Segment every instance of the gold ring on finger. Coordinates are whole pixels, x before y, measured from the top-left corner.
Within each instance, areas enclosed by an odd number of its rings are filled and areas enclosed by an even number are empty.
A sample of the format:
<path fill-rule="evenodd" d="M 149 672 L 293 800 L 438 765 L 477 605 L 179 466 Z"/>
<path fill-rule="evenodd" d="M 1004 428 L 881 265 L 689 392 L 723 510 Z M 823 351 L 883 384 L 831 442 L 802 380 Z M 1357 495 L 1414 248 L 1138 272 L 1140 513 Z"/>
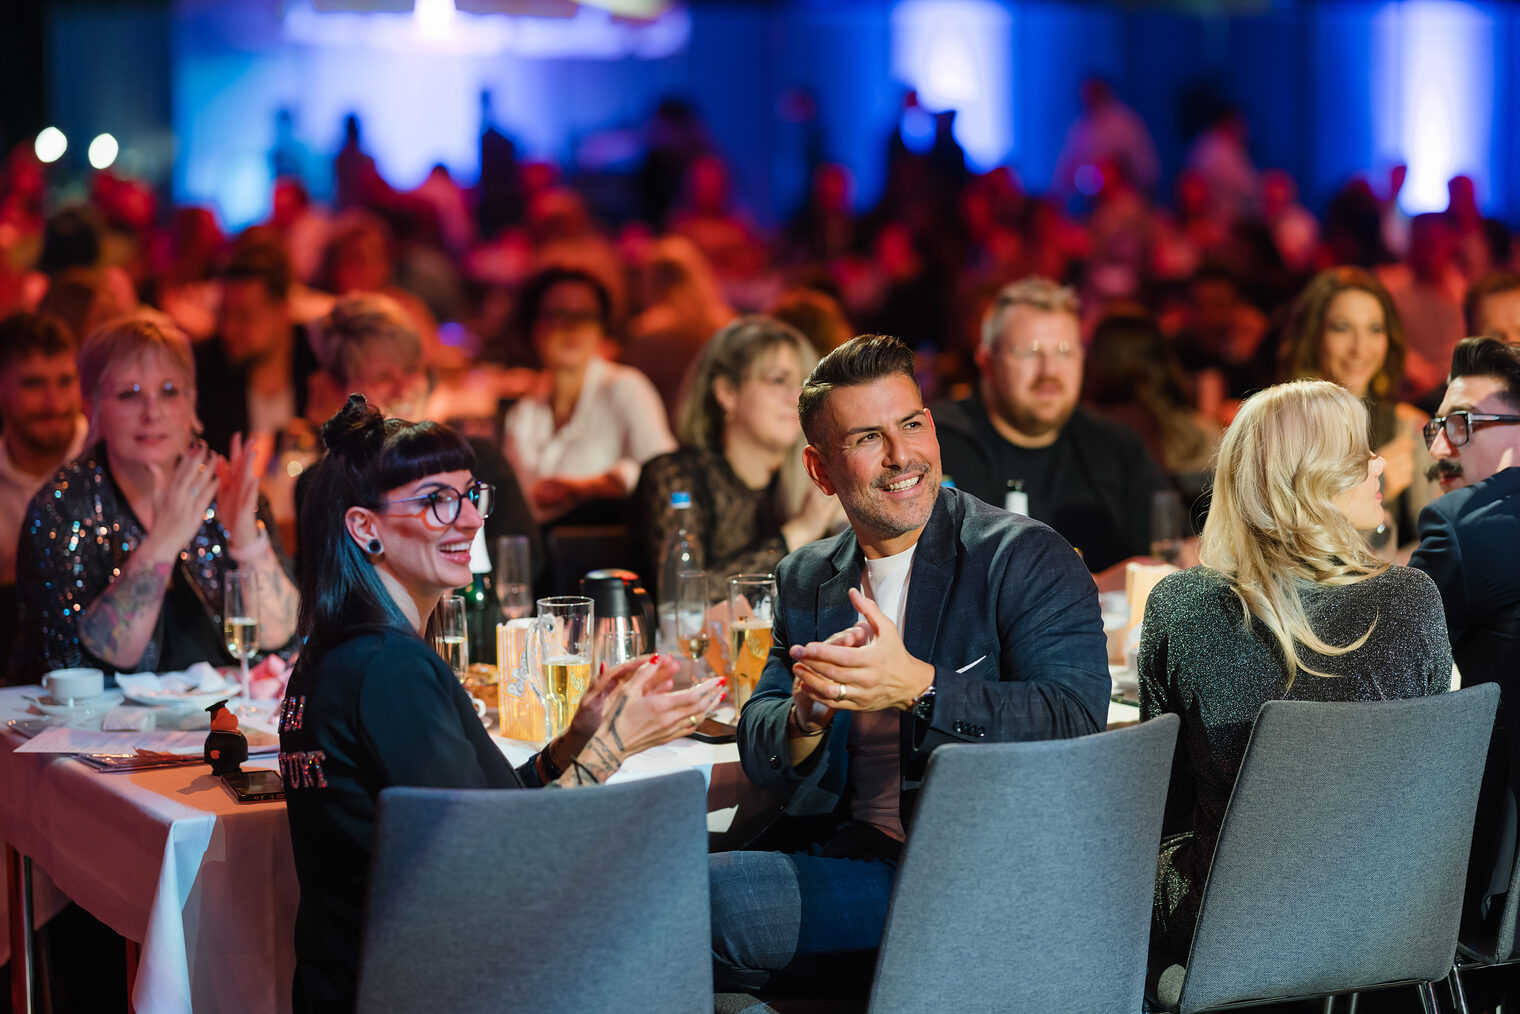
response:
<path fill-rule="evenodd" d="M 838 686 L 837 700 L 842 701 L 846 699 L 847 692 L 847 688 L 845 684 L 841 683 Z"/>
<path fill-rule="evenodd" d="M 695 715 L 689 715 L 688 720 L 692 728 L 696 728 L 700 723 L 699 718 Z"/>

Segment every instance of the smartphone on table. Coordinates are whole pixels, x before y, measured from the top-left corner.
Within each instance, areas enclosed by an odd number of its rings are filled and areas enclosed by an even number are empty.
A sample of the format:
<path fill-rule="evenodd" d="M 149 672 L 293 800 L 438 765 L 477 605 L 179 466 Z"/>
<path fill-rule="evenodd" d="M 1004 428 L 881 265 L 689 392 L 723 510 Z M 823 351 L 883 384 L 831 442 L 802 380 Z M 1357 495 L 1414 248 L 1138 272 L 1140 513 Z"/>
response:
<path fill-rule="evenodd" d="M 266 770 L 252 770 L 223 775 L 221 780 L 224 787 L 237 803 L 250 803 L 283 800 L 285 796 L 282 779 L 278 772 Z"/>

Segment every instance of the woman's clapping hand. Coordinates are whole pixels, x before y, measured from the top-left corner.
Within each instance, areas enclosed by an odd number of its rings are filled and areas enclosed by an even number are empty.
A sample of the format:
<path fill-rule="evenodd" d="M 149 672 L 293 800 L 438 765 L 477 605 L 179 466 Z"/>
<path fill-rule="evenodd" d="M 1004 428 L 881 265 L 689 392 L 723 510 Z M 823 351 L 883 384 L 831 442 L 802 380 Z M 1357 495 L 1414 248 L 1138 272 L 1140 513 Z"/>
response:
<path fill-rule="evenodd" d="M 601 670 L 584 695 L 565 738 L 565 745 L 570 748 L 574 767 L 595 781 L 605 780 L 627 757 L 690 733 L 722 700 L 728 680 L 721 676 L 678 691 L 671 689 L 678 662 L 672 657 L 657 655 Z"/>

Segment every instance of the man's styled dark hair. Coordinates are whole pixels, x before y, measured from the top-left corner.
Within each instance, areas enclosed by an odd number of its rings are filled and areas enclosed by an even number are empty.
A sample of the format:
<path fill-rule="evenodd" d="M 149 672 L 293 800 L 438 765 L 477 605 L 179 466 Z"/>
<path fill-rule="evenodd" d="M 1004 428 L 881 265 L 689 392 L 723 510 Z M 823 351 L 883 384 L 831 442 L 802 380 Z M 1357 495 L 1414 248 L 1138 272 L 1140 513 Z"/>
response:
<path fill-rule="evenodd" d="M 866 385 L 896 375 L 905 376 L 916 384 L 914 354 L 899 338 L 883 335 L 862 335 L 854 338 L 828 353 L 817 364 L 803 386 L 798 407 L 801 425 L 808 442 L 816 446 L 818 419 L 829 396 L 836 388 Z"/>
<path fill-rule="evenodd" d="M 257 280 L 262 284 L 266 294 L 272 301 L 283 302 L 287 299 L 292 281 L 292 269 L 289 255 L 281 244 L 260 237 L 250 240 L 245 240 L 238 243 L 223 273 L 224 280 L 233 281 Z"/>
<path fill-rule="evenodd" d="M 1465 338 L 1457 344 L 1453 356 L 1450 373 L 1451 380 L 1467 376 L 1494 376 L 1504 382 L 1502 397 L 1513 407 L 1520 411 L 1520 346 L 1511 345 L 1501 339 L 1490 336 Z"/>
<path fill-rule="evenodd" d="M 0 320 L 0 370 L 7 369 L 13 364 L 34 355 L 49 357 L 75 353 L 76 347 L 68 328 L 55 317 L 40 313 L 16 312 Z"/>
<path fill-rule="evenodd" d="M 1491 272 L 1479 278 L 1470 285 L 1465 295 L 1463 305 L 1465 322 L 1468 333 L 1475 335 L 1479 333 L 1477 318 L 1482 301 L 1489 296 L 1520 289 L 1520 272 L 1504 270 Z"/>

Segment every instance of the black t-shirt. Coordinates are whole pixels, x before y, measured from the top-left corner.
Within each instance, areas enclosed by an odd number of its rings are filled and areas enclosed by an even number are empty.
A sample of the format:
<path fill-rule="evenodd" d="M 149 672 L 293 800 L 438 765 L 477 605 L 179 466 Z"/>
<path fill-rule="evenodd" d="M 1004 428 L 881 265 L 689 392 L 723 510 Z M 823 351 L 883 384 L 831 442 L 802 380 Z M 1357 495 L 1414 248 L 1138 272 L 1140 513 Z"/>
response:
<path fill-rule="evenodd" d="M 534 781 L 530 763 L 516 773 L 486 733 L 465 691 L 435 652 L 410 631 L 376 625 L 360 629 L 311 664 L 298 663 L 280 710 L 280 766 L 285 786 L 295 864 L 301 889 L 296 928 L 295 1012 L 353 1010 L 365 893 L 378 793 L 396 785 L 456 788 L 515 788 Z"/>
<path fill-rule="evenodd" d="M 1087 567 L 1095 572 L 1149 550 L 1149 531 L 1152 495 L 1167 486 L 1135 432 L 1078 410 L 1049 447 L 1023 448 L 1005 440 L 993 427 L 976 398 L 940 409 L 946 421 L 938 426 L 943 472 L 957 487 L 999 508 L 1007 507 L 1007 494 L 1014 485 L 1027 496 L 1027 515 L 1048 525 L 1081 552 Z"/>

